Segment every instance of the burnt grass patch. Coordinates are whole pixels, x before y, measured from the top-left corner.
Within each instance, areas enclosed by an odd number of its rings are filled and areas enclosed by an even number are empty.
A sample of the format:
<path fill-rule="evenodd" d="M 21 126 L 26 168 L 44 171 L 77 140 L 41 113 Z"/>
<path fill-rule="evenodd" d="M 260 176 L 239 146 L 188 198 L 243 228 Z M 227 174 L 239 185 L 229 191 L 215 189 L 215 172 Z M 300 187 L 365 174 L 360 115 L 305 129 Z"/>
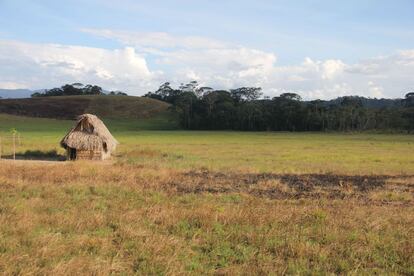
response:
<path fill-rule="evenodd" d="M 190 193 L 211 193 L 215 194 L 222 193 L 246 193 L 251 195 L 273 199 L 291 199 L 310 198 L 314 199 L 321 198 L 336 199 L 355 198 L 367 201 L 369 192 L 380 190 L 381 191 L 401 191 L 414 193 L 414 176 L 410 175 L 390 176 L 392 175 L 349 175 L 327 174 L 283 174 L 261 173 L 257 174 L 251 173 L 242 174 L 205 171 L 190 171 L 182 174 L 176 178 L 170 180 L 168 186 L 174 189 L 175 192 L 183 194 Z"/>

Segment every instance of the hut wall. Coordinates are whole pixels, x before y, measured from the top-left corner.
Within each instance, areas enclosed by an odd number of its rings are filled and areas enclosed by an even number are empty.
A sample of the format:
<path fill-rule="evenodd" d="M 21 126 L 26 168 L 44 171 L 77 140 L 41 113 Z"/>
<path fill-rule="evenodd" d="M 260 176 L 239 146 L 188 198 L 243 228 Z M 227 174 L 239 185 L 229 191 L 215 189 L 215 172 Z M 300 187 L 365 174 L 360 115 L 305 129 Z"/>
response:
<path fill-rule="evenodd" d="M 103 151 L 102 152 L 102 160 L 105 160 L 110 158 L 111 156 L 111 154 L 108 150 L 107 152 Z"/>
<path fill-rule="evenodd" d="M 76 155 L 76 160 L 102 160 L 102 152 L 99 150 L 77 150 Z"/>

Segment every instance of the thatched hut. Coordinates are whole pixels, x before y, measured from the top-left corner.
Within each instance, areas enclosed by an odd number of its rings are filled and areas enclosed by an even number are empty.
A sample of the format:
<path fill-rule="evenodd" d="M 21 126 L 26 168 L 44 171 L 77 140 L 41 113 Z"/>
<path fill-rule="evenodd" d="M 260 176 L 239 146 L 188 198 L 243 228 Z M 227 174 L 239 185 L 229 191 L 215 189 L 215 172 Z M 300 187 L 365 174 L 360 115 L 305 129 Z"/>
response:
<path fill-rule="evenodd" d="M 90 114 L 83 114 L 77 118 L 76 124 L 60 142 L 61 146 L 67 150 L 67 160 L 102 160 L 110 158 L 111 154 L 116 148 L 118 141 L 114 138 L 101 120 L 97 116 Z"/>

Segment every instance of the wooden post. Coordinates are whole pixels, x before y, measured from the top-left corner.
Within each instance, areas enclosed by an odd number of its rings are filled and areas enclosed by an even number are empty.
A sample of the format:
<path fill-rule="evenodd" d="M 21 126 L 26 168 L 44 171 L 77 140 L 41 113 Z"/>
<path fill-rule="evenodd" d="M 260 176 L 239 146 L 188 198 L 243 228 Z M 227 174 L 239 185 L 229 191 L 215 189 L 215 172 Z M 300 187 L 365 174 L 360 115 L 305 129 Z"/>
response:
<path fill-rule="evenodd" d="M 16 145 L 16 140 L 15 142 L 16 135 L 17 134 L 13 133 L 13 160 L 15 160 Z"/>

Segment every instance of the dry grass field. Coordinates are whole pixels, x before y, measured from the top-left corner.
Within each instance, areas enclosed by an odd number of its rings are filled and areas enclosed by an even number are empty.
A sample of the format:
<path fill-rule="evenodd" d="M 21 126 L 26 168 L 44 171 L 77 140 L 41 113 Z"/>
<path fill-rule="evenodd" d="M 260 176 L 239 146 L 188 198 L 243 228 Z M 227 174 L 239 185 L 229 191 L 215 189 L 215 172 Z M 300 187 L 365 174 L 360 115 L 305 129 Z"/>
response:
<path fill-rule="evenodd" d="M 236 275 L 279 274 L 414 274 L 414 137 L 408 135 L 350 134 L 201 132 L 141 130 L 152 122 L 129 123 L 107 120 L 107 124 L 121 144 L 113 162 L 82 162 L 0 161 L 0 273 L 8 275 L 143 274 L 149 275 L 204 274 Z M 0 135 L 6 136 L 10 128 L 15 127 L 23 138 L 17 152 L 20 158 L 53 159 L 63 153 L 57 144 L 72 122 L 0 115 Z M 5 144 L 4 153 L 9 154 L 10 145 Z"/>
<path fill-rule="evenodd" d="M 18 99 L 0 99 L 0 116 L 6 116 L 1 114 L 10 114 L 22 116 L 50 118 L 70 119 L 74 119 L 77 115 L 85 113 L 92 113 L 102 117 L 106 117 L 130 119 L 140 119 L 153 117 L 156 115 L 168 113 L 169 104 L 164 102 L 144 97 L 120 96 L 98 96 L 68 96 L 46 97 L 41 97 Z"/>

